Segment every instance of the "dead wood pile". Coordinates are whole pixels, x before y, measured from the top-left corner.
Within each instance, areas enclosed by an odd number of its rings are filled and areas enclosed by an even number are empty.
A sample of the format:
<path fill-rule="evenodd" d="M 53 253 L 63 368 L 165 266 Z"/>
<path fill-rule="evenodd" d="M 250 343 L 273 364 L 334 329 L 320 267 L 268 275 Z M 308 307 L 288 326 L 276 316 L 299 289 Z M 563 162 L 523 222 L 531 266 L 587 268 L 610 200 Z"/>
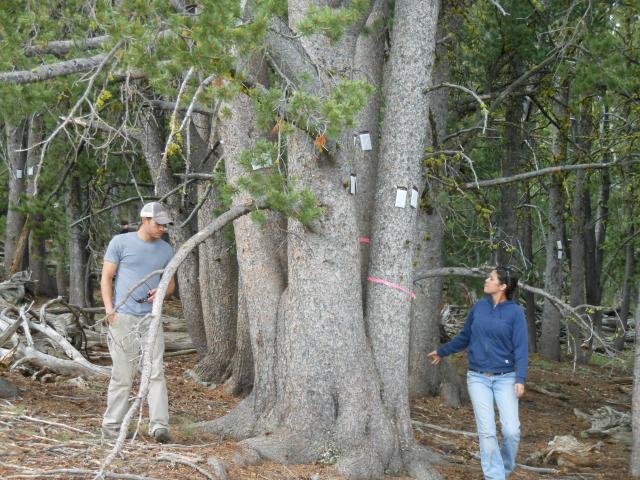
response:
<path fill-rule="evenodd" d="M 109 374 L 109 368 L 94 364 L 91 360 L 107 357 L 107 331 L 101 308 L 82 308 L 68 304 L 60 297 L 50 300 L 36 310 L 34 304 L 33 283 L 28 272 L 19 272 L 0 284 L 0 368 L 18 368 L 30 370 L 29 374 L 52 372 L 56 374 L 68 376 L 104 376 Z M 163 316 L 166 352 L 191 351 L 193 346 L 184 321 L 175 317 Z M 56 308 L 49 308 L 55 304 Z"/>

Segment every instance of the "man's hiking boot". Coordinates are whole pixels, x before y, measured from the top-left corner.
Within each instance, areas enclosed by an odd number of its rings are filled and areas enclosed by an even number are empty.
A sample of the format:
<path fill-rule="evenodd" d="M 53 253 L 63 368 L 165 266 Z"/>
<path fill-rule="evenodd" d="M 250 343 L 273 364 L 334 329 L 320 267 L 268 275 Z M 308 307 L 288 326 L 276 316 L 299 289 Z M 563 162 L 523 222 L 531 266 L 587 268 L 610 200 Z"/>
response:
<path fill-rule="evenodd" d="M 152 437 L 153 435 L 154 440 L 159 443 L 168 443 L 172 441 L 172 439 L 167 429 L 165 428 L 159 428 L 154 431 Z"/>
<path fill-rule="evenodd" d="M 102 427 L 101 429 L 102 439 L 105 440 L 115 440 L 118 438 L 119 432 L 118 430 L 109 429 L 109 428 Z M 128 431 L 126 437 L 126 439 L 132 439 L 133 437 L 135 432 Z"/>

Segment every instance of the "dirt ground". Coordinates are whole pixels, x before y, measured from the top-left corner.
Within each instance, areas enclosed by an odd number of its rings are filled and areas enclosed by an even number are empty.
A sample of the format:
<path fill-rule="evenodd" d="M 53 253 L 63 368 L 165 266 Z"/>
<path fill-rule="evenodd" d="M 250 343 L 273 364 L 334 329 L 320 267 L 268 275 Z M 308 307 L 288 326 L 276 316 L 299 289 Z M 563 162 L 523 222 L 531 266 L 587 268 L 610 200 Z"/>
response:
<path fill-rule="evenodd" d="M 0 478 L 92 478 L 91 474 L 53 473 L 57 469 L 78 469 L 96 471 L 112 446 L 100 440 L 99 429 L 105 402 L 106 380 L 92 380 L 77 386 L 64 383 L 62 378 L 48 384 L 0 368 L 0 376 L 13 382 L 21 389 L 21 398 L 9 401 L 0 400 Z M 195 422 L 214 418 L 228 412 L 239 400 L 224 394 L 221 388 L 210 389 L 183 378 L 183 372 L 196 363 L 196 355 L 192 354 L 166 359 L 172 429 L 176 444 L 158 446 L 147 437 L 144 422 L 140 437 L 126 444 L 124 451 L 107 471 L 131 476 L 122 478 L 196 479 L 207 477 L 190 466 L 175 462 L 176 457 L 211 472 L 206 459 L 215 457 L 227 463 L 229 479 L 330 479 L 341 478 L 330 465 L 280 465 L 265 463 L 254 466 L 238 466 L 232 461 L 236 450 L 233 442 L 211 435 L 204 435 L 194 428 Z M 531 362 L 530 385 L 540 391 L 528 390 L 521 404 L 522 439 L 519 461 L 524 462 L 531 453 L 542 449 L 557 435 L 572 435 L 591 446 L 599 439 L 580 439 L 580 433 L 590 427 L 589 423 L 573 414 L 574 407 L 588 412 L 604 405 L 626 412 L 630 411 L 631 373 L 609 365 L 572 368 L 572 364 L 544 361 L 534 357 Z M 472 456 L 478 450 L 476 438 L 432 429 L 424 423 L 459 431 L 475 431 L 473 416 L 469 403 L 457 410 L 443 405 L 439 398 L 423 398 L 411 403 L 418 441 L 443 455 L 449 464 L 435 466 L 446 479 L 482 479 L 478 461 Z M 546 474 L 517 469 L 510 478 L 517 480 L 545 478 L 626 479 L 630 446 L 623 443 L 610 443 L 603 439 L 602 446 L 584 458 L 587 465 Z M 465 368 L 461 357 L 456 359 L 462 372 Z M 548 468 L 559 468 L 555 465 L 544 465 Z"/>

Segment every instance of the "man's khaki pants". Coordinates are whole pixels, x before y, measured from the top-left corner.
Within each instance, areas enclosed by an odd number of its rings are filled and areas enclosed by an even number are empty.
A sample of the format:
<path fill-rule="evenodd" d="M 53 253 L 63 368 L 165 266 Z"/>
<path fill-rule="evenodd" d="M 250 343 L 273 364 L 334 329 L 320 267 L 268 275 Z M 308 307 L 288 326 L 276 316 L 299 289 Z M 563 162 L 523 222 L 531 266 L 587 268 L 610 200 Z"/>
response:
<path fill-rule="evenodd" d="M 139 363 L 151 320 L 123 313 L 117 313 L 114 324 L 109 326 L 108 339 L 108 345 L 113 364 L 107 398 L 107 409 L 104 415 L 102 425 L 103 429 L 115 432 L 119 430 L 123 419 L 129 407 L 129 398 L 136 369 L 143 366 Z M 150 420 L 148 432 L 152 435 L 158 428 L 169 428 L 168 399 L 163 363 L 164 345 L 164 336 L 161 324 L 154 343 L 148 399 Z"/>

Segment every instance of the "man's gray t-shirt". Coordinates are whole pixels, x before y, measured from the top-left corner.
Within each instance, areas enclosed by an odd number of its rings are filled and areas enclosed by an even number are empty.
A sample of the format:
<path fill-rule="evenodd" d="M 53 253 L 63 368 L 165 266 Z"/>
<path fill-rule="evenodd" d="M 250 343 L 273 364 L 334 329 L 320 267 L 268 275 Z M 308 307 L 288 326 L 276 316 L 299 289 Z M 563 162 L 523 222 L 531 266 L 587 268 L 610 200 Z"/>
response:
<path fill-rule="evenodd" d="M 164 269 L 173 256 L 171 245 L 161 239 L 147 242 L 139 238 L 137 231 L 123 234 L 116 235 L 109 244 L 103 260 L 117 264 L 117 268 L 113 306 L 119 304 L 133 286 L 153 271 Z M 154 275 L 133 291 L 124 304 L 119 307 L 116 311 L 132 315 L 143 316 L 151 312 L 152 306 L 150 302 L 139 303 L 134 300 L 146 298 L 149 290 L 157 288 L 161 275 Z"/>

